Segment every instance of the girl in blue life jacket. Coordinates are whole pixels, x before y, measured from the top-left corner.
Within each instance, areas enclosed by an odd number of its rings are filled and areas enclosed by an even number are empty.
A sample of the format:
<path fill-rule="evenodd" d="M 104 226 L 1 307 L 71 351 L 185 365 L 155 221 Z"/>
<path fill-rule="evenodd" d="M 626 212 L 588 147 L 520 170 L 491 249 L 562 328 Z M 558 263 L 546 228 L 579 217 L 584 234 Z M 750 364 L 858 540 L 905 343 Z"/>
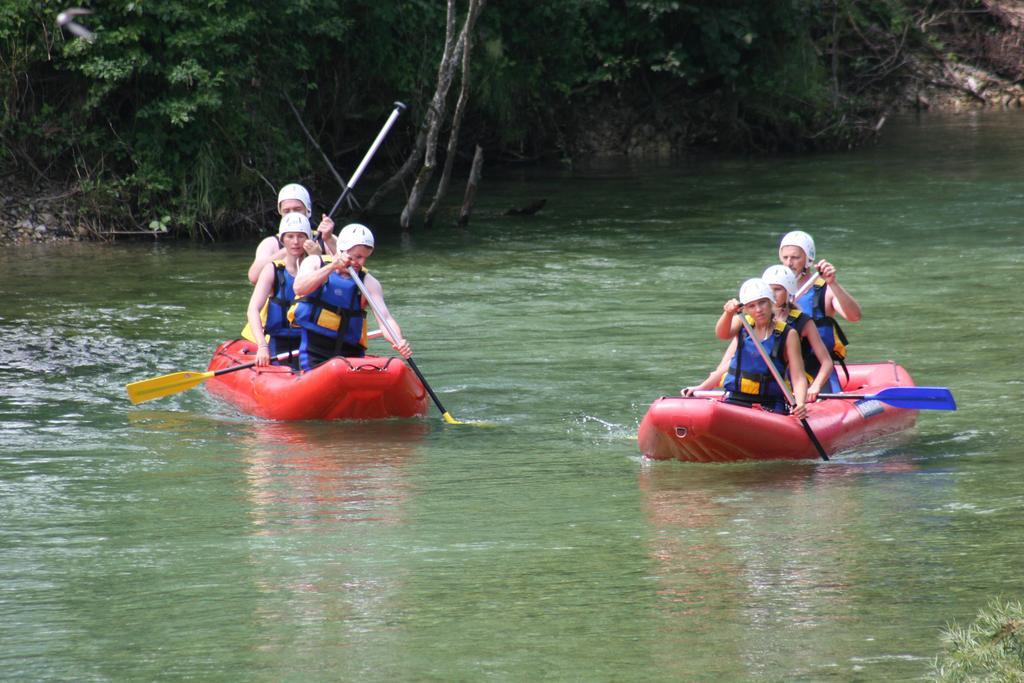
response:
<path fill-rule="evenodd" d="M 258 367 L 269 365 L 271 357 L 286 351 L 298 350 L 301 339 L 301 331 L 292 327 L 287 319 L 287 312 L 294 298 L 293 284 L 300 265 L 306 256 L 304 245 L 312 236 L 308 219 L 302 213 L 292 212 L 284 215 L 281 220 L 277 237 L 284 246 L 285 254 L 283 258 L 265 263 L 252 292 L 247 310 L 247 317 L 251 338 L 257 340 L 258 347 L 255 361 Z M 298 368 L 298 353 L 291 357 L 289 364 Z"/>
<path fill-rule="evenodd" d="M 277 205 L 279 214 L 283 217 L 291 213 L 300 213 L 308 219 L 312 218 L 312 204 L 309 192 L 301 185 L 293 183 L 286 185 L 279 190 Z M 266 263 L 284 258 L 287 250 L 278 236 L 272 235 L 262 240 L 256 250 L 254 259 L 248 270 L 248 279 L 255 285 Z M 304 244 L 304 251 L 310 255 L 333 254 L 336 247 L 336 239 L 333 235 L 334 221 L 328 216 L 324 215 L 317 229 L 316 239 L 311 235 Z"/>
<path fill-rule="evenodd" d="M 796 278 L 791 270 L 785 266 L 778 264 L 767 268 L 762 275 L 762 279 L 771 287 L 775 296 L 775 319 L 787 322 L 799 333 L 805 372 L 810 382 L 807 393 L 807 402 L 814 403 L 823 388 L 830 385 L 830 379 L 834 374 L 832 357 L 822 341 L 816 325 L 812 324 L 812 318 L 794 304 L 792 298 L 797 290 Z"/>
<path fill-rule="evenodd" d="M 774 294 L 770 286 L 762 279 L 750 279 L 743 283 L 739 292 L 739 299 L 730 299 L 723 307 L 723 316 L 733 317 L 742 311 L 754 332 L 753 340 L 741 325 L 733 337 L 718 367 L 699 385 L 682 389 L 682 396 L 691 396 L 694 391 L 712 389 L 720 386 L 726 390 L 726 402 L 748 406 L 759 405 L 763 409 L 779 413 L 791 413 L 802 419 L 806 419 L 807 380 L 804 370 L 798 333 L 789 323 L 774 320 Z M 788 408 L 783 392 L 754 344 L 760 344 L 780 377 L 785 381 L 788 374 L 796 405 Z"/>
<path fill-rule="evenodd" d="M 798 290 L 806 290 L 794 303 L 814 320 L 824 345 L 829 351 L 833 361 L 841 367 L 846 375 L 845 362 L 847 340 L 835 317 L 837 314 L 850 322 L 858 322 L 861 318 L 860 304 L 836 281 L 836 269 L 834 265 L 823 259 L 815 263 L 815 243 L 810 235 L 802 231 L 791 231 L 782 238 L 779 249 L 779 260 L 795 273 Z M 834 372 L 830 379 L 828 390 L 833 393 L 842 391 L 838 375 Z M 816 268 L 818 275 L 813 274 Z"/>
<path fill-rule="evenodd" d="M 321 257 L 310 257 L 302 263 L 294 284 L 294 292 L 298 299 L 291 312 L 294 325 L 301 328 L 300 367 L 307 371 L 335 356 L 361 357 L 365 355 L 366 339 L 366 315 L 367 303 L 357 285 L 353 282 L 348 270 L 352 266 L 376 306 L 376 310 L 385 320 L 378 320 L 385 336 L 399 354 L 406 358 L 412 357 L 411 347 L 403 337 L 399 326 L 387 309 L 379 281 L 364 268 L 365 263 L 374 250 L 374 237 L 370 230 L 361 224 L 349 224 L 338 234 L 337 253 L 332 261 L 326 262 Z M 391 338 L 388 328 L 394 331 L 398 338 Z"/>
<path fill-rule="evenodd" d="M 800 336 L 802 357 L 806 374 L 810 383 L 807 394 L 807 400 L 812 403 L 817 400 L 817 395 L 829 384 L 830 378 L 834 373 L 831 357 L 810 317 L 790 302 L 796 291 L 796 281 L 792 271 L 782 264 L 768 267 L 761 277 L 772 289 L 775 320 L 790 324 Z M 734 313 L 740 306 L 739 301 L 732 299 L 723 306 L 723 313 L 716 324 L 716 335 L 721 339 L 733 339 L 743 325 Z"/>

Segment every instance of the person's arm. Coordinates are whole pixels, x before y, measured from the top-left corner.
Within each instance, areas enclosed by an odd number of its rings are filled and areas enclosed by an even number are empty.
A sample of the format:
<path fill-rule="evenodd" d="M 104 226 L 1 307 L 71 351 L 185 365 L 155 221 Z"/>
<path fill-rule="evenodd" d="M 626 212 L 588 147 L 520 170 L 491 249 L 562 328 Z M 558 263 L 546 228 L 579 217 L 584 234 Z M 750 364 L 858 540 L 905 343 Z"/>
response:
<path fill-rule="evenodd" d="M 256 363 L 257 367 L 269 365 L 269 350 L 261 317 L 261 312 L 263 307 L 272 294 L 275 277 L 275 269 L 272 263 L 267 262 L 258 278 L 250 298 L 247 310 L 247 318 L 251 332 L 258 345 L 256 357 Z"/>
<path fill-rule="evenodd" d="M 795 329 L 790 328 L 786 336 L 785 345 L 786 357 L 790 380 L 792 385 L 795 404 L 791 409 L 791 413 L 802 419 L 806 419 L 806 405 L 808 388 L 800 346 L 799 335 Z"/>
<path fill-rule="evenodd" d="M 325 214 L 317 228 L 317 231 L 324 244 L 327 254 L 332 255 L 336 254 L 337 250 L 336 246 L 337 242 L 336 238 L 333 234 L 333 230 L 335 226 L 334 222 L 330 217 Z"/>
<path fill-rule="evenodd" d="M 379 325 L 386 339 L 390 341 L 395 350 L 405 358 L 409 358 L 412 354 L 410 345 L 404 338 L 400 328 L 388 309 L 384 300 L 382 288 L 378 280 L 368 273 L 364 278 L 363 283 L 367 291 L 372 298 L 375 305 L 373 309 Z M 392 337 L 391 331 L 398 337 Z"/>
<path fill-rule="evenodd" d="M 302 260 L 292 287 L 296 297 L 306 296 L 317 290 L 326 282 L 332 271 L 344 272 L 345 268 L 351 264 L 351 259 L 347 253 L 336 257 L 333 261 L 325 263 L 319 257 L 308 257 Z"/>
<path fill-rule="evenodd" d="M 276 237 L 270 236 L 261 241 L 256 250 L 254 259 L 248 270 L 248 279 L 252 284 L 256 284 L 263 270 L 263 268 L 267 263 L 284 257 L 286 252 L 284 248 L 278 246 L 278 242 Z"/>
<path fill-rule="evenodd" d="M 696 386 L 688 387 L 684 388 L 680 393 L 685 397 L 691 396 L 694 391 L 700 391 L 712 389 L 718 387 L 728 370 L 731 361 L 736 349 L 737 343 L 737 338 L 733 337 L 726 349 L 718 365 L 707 377 L 702 383 Z"/>
<path fill-rule="evenodd" d="M 826 281 L 828 288 L 826 295 L 825 310 L 826 315 L 833 316 L 837 313 L 845 319 L 851 322 L 856 322 L 860 320 L 862 315 L 860 304 L 836 281 L 836 267 L 823 259 L 818 264 L 817 268 L 822 278 Z"/>
<path fill-rule="evenodd" d="M 735 337 L 738 331 L 741 326 L 741 322 L 736 318 L 736 314 L 740 309 L 742 305 L 734 298 L 727 301 L 723 306 L 723 312 L 716 323 L 715 331 L 716 337 L 723 340 Z"/>
<path fill-rule="evenodd" d="M 812 350 L 820 365 L 819 370 L 807 391 L 807 402 L 815 402 L 819 393 L 828 381 L 834 366 L 831 355 L 824 345 L 816 326 L 809 320 L 803 329 L 802 336 L 807 339 Z"/>

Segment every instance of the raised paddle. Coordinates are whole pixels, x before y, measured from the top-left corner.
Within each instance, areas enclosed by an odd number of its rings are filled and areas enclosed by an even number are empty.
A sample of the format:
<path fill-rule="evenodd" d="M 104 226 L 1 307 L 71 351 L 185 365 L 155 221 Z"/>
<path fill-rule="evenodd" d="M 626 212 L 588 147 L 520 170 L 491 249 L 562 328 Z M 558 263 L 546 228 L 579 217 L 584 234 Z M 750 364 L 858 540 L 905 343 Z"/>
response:
<path fill-rule="evenodd" d="M 944 387 L 889 387 L 872 394 L 844 393 L 824 393 L 817 396 L 821 399 L 851 399 L 874 400 L 903 409 L 914 410 L 957 410 L 954 397 L 949 389 Z M 698 398 L 713 398 L 723 396 L 726 392 L 722 390 L 696 390 L 691 395 Z"/>
<path fill-rule="evenodd" d="M 213 377 L 253 367 L 257 364 L 253 361 L 236 366 L 203 372 L 185 371 L 173 373 L 127 384 L 126 388 L 129 398 L 133 404 L 137 404 L 190 389 Z M 271 360 L 283 361 L 298 351 L 297 350 L 280 353 Z"/>
<path fill-rule="evenodd" d="M 402 112 L 407 108 L 402 102 L 394 102 L 395 108 L 392 112 L 370 147 L 363 159 L 352 175 L 343 191 L 326 216 L 331 217 L 339 206 L 350 193 L 386 136 L 393 125 Z"/>
<path fill-rule="evenodd" d="M 795 399 L 761 344 L 757 339 L 749 323 L 741 312 L 738 316 L 751 341 L 761 356 L 770 372 L 782 391 L 789 406 L 795 406 Z M 811 441 L 822 459 L 828 461 L 828 456 L 805 418 L 801 418 L 800 422 Z"/>
<path fill-rule="evenodd" d="M 378 322 L 392 340 L 399 339 L 387 319 L 382 314 L 377 303 L 370 294 L 351 265 L 347 267 L 350 276 L 368 302 L 376 317 Z M 421 382 L 435 404 L 440 411 L 445 422 L 449 424 L 465 424 L 455 419 L 443 406 L 439 398 L 432 389 L 413 359 L 409 356 L 406 360 Z"/>
<path fill-rule="evenodd" d="M 794 302 L 798 299 L 812 287 L 817 278 L 821 275 L 819 273 L 816 269 L 812 274 L 810 278 L 804 283 L 793 296 L 793 300 Z"/>
<path fill-rule="evenodd" d="M 375 154 L 377 150 L 401 113 L 407 106 L 400 102 L 395 102 L 395 108 L 374 140 L 364 157 L 344 188 L 340 196 L 326 215 L 331 218 L 339 206 L 350 193 Z M 326 254 L 327 250 L 322 235 L 318 234 L 317 241 L 320 245 L 322 252 Z"/>

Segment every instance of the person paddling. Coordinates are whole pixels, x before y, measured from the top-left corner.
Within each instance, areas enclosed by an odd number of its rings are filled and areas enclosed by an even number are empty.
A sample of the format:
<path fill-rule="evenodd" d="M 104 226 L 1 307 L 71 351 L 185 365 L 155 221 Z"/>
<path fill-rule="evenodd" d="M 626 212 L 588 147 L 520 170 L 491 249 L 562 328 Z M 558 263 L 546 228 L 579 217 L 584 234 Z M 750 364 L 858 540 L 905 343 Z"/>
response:
<path fill-rule="evenodd" d="M 279 192 L 277 205 L 279 214 L 283 217 L 291 213 L 300 213 L 308 219 L 312 216 L 312 203 L 309 193 L 304 186 L 294 183 L 283 186 Z M 261 241 L 256 250 L 254 259 L 248 270 L 248 276 L 251 283 L 256 283 L 266 263 L 284 258 L 287 250 L 277 236 L 272 235 Z M 334 221 L 325 214 L 317 229 L 317 241 L 311 235 L 304 245 L 304 251 L 309 255 L 331 254 L 335 252 L 336 239 L 333 235 Z"/>
<path fill-rule="evenodd" d="M 248 328 L 257 342 L 256 366 L 260 367 L 268 365 L 271 357 L 287 351 L 298 350 L 301 339 L 301 331 L 291 326 L 287 318 L 287 313 L 295 297 L 293 286 L 300 264 L 306 256 L 304 245 L 312 239 L 312 233 L 307 217 L 299 212 L 288 212 L 281 218 L 277 239 L 283 244 L 284 258 L 266 262 L 258 277 L 251 295 L 247 311 Z M 291 366 L 298 367 L 296 354 L 291 359 Z"/>
<path fill-rule="evenodd" d="M 364 268 L 366 260 L 372 255 L 375 243 L 372 231 L 360 224 L 349 224 L 338 234 L 337 252 L 332 261 L 314 255 L 303 261 L 294 284 L 294 293 L 299 297 L 289 313 L 294 325 L 302 328 L 299 356 L 300 367 L 307 371 L 335 356 L 360 357 L 365 355 L 367 330 L 366 319 L 367 304 L 349 273 L 349 267 L 353 267 L 367 291 L 373 298 L 378 312 L 387 321 L 379 321 L 385 336 L 399 354 L 408 359 L 412 354 L 410 345 L 402 336 L 399 326 L 387 309 L 379 281 Z M 389 329 L 398 337 L 392 339 Z"/>
<path fill-rule="evenodd" d="M 831 357 L 821 340 L 820 336 L 810 317 L 803 312 L 791 302 L 791 298 L 796 292 L 796 280 L 794 274 L 784 265 L 775 265 L 766 269 L 761 277 L 769 286 L 773 293 L 774 314 L 775 320 L 790 324 L 800 336 L 802 358 L 805 372 L 810 383 L 807 394 L 808 403 L 816 401 L 818 395 L 829 382 L 830 375 L 834 374 Z M 716 325 L 716 335 L 721 339 L 732 339 L 743 325 L 735 314 L 741 306 L 738 300 L 730 299 L 723 307 L 723 313 Z"/>
<path fill-rule="evenodd" d="M 791 270 L 782 264 L 769 266 L 762 275 L 762 279 L 771 287 L 775 296 L 775 319 L 789 323 L 800 335 L 801 349 L 805 372 L 811 381 L 807 391 L 807 401 L 812 404 L 835 375 L 833 361 L 821 338 L 816 326 L 812 322 L 812 318 L 794 304 L 792 298 L 797 292 L 796 278 Z"/>
<path fill-rule="evenodd" d="M 725 303 L 723 316 L 733 317 L 741 311 L 753 327 L 755 339 L 751 339 L 744 328 L 738 329 L 717 368 L 699 385 L 682 389 L 682 396 L 692 396 L 695 391 L 712 389 L 719 386 L 726 390 L 726 402 L 747 406 L 760 405 L 763 409 L 778 413 L 790 412 L 801 419 L 806 419 L 807 382 L 800 349 L 799 333 L 786 322 L 775 320 L 773 310 L 774 292 L 762 278 L 746 280 L 739 289 L 739 300 L 731 299 Z M 781 377 L 785 377 L 788 370 L 795 402 L 791 408 L 786 404 L 785 393 L 774 378 L 754 344 L 761 344 Z"/>
<path fill-rule="evenodd" d="M 841 365 L 848 379 L 845 363 L 847 338 L 835 318 L 836 314 L 851 322 L 860 321 L 862 313 L 859 303 L 837 282 L 835 265 L 823 259 L 815 262 L 816 253 L 814 239 L 804 231 L 791 231 L 782 238 L 779 249 L 779 260 L 795 273 L 798 289 L 806 291 L 795 300 L 796 305 L 813 319 L 823 343 L 834 361 Z M 830 393 L 842 391 L 837 374 L 833 373 L 828 389 Z"/>

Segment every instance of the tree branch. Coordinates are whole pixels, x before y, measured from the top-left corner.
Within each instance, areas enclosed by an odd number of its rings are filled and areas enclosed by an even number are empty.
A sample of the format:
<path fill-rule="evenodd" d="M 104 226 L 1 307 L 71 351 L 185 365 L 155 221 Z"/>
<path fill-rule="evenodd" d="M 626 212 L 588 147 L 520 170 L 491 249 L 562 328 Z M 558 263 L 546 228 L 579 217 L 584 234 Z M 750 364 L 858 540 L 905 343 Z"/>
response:
<path fill-rule="evenodd" d="M 459 133 L 469 95 L 470 75 L 470 58 L 472 46 L 472 30 L 471 25 L 475 23 L 476 19 L 473 15 L 481 11 L 485 0 L 470 0 L 469 15 L 466 25 L 471 27 L 466 34 L 462 54 L 462 70 L 459 96 L 453 116 L 443 170 L 431 204 L 427 210 L 424 220 L 426 225 L 431 225 L 438 206 L 442 198 L 446 194 L 454 161 L 456 156 Z"/>
<path fill-rule="evenodd" d="M 299 112 L 287 92 L 282 91 L 286 101 L 291 110 L 294 115 L 299 126 L 305 134 L 308 140 L 321 156 L 343 192 L 347 189 L 347 184 L 343 178 L 336 169 L 328 157 L 305 125 Z M 355 210 L 360 207 L 351 192 L 347 197 L 349 210 Z"/>

